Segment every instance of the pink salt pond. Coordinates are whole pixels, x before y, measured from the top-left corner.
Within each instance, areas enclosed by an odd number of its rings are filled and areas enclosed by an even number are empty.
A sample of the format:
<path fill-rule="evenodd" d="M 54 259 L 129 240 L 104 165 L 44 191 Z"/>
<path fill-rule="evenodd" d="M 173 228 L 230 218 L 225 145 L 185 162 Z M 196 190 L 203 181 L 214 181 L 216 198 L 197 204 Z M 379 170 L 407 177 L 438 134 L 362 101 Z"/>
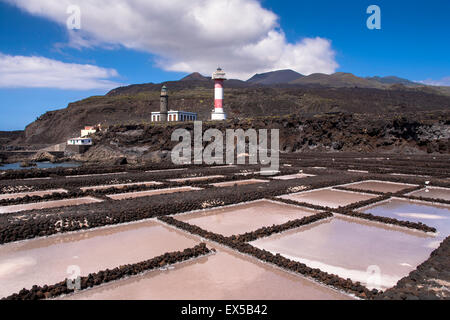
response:
<path fill-rule="evenodd" d="M 116 188 L 118 189 L 127 187 L 132 186 L 149 186 L 154 185 L 161 184 L 161 182 L 151 181 L 148 181 L 144 182 L 140 182 L 121 184 L 104 185 L 96 186 L 92 186 L 79 188 L 83 191 L 92 190 L 102 190 L 110 188 Z"/>
<path fill-rule="evenodd" d="M 144 172 L 150 173 L 167 172 L 180 171 L 188 169 L 186 168 L 175 168 L 173 169 L 164 169 L 152 170 L 148 170 Z"/>
<path fill-rule="evenodd" d="M 108 197 L 115 200 L 129 199 L 142 197 L 173 193 L 180 192 L 184 192 L 197 190 L 201 190 L 201 188 L 197 188 L 188 186 L 185 187 L 160 189 L 144 191 L 128 193 L 124 193 L 108 195 L 106 196 Z"/>
<path fill-rule="evenodd" d="M 142 275 L 121 280 L 63 297 L 63 299 L 86 300 L 93 300 L 104 299 L 109 300 L 132 299 L 149 299 L 158 300 L 162 299 L 217 300 L 230 299 L 235 300 L 269 300 L 284 299 L 289 300 L 325 299 L 329 300 L 344 299 L 351 299 L 350 297 L 304 278 L 275 268 L 266 264 L 261 263 L 255 259 L 244 256 L 224 248 L 217 248 L 217 253 L 174 265 L 173 269 L 152 271 Z"/>
<path fill-rule="evenodd" d="M 73 206 L 92 203 L 103 201 L 92 197 L 83 197 L 81 198 L 69 199 L 50 201 L 45 201 L 41 202 L 24 204 L 16 205 L 4 206 L 0 206 L 0 214 L 24 211 L 31 210 L 35 210 L 52 208 L 68 206 Z"/>
<path fill-rule="evenodd" d="M 419 201 L 404 199 L 393 198 L 383 202 L 360 209 L 359 211 L 385 217 L 393 218 L 400 220 L 414 222 L 421 222 L 429 226 L 436 228 L 439 233 L 439 237 L 445 237 L 450 235 L 450 205 L 440 205 Z"/>
<path fill-rule="evenodd" d="M 183 178 L 171 179 L 167 181 L 176 182 L 189 182 L 202 181 L 214 179 L 218 178 L 222 178 L 225 176 L 221 175 L 213 175 L 209 176 L 191 177 Z"/>
<path fill-rule="evenodd" d="M 301 262 L 312 268 L 318 268 L 323 271 L 360 282 L 369 288 L 386 289 L 394 286 L 402 277 L 406 276 L 421 263 L 426 260 L 437 245 L 435 237 L 416 231 L 410 231 L 404 228 L 386 226 L 379 223 L 369 222 L 359 219 L 338 216 L 333 218 L 254 241 L 250 244 L 262 249 L 268 250 L 274 254 L 278 253 L 289 259 Z"/>
<path fill-rule="evenodd" d="M 296 173 L 298 174 L 295 174 L 279 176 L 272 177 L 272 179 L 280 180 L 284 180 L 299 179 L 309 177 L 314 175 L 300 173 Z"/>
<path fill-rule="evenodd" d="M 306 216 L 312 215 L 318 212 L 313 210 L 267 200 L 259 200 L 253 202 L 225 207 L 178 215 L 176 219 L 182 221 L 198 226 L 206 230 L 226 236 L 236 235 L 256 230 L 262 227 L 267 226 L 282 224 L 291 220 L 300 219 Z"/>
<path fill-rule="evenodd" d="M 346 206 L 357 202 L 371 199 L 377 197 L 376 195 L 372 195 L 332 189 L 321 189 L 317 190 L 308 191 L 280 196 L 280 198 L 285 199 L 321 206 L 333 208 L 337 208 L 342 206 Z"/>
<path fill-rule="evenodd" d="M 244 172 L 239 172 L 234 174 L 234 175 L 238 175 L 245 176 L 255 174 L 255 171 L 242 171 Z"/>
<path fill-rule="evenodd" d="M 71 270 L 79 270 L 81 276 L 107 269 L 111 269 L 126 264 L 141 262 L 163 254 L 167 252 L 180 251 L 198 244 L 199 240 L 187 234 L 164 225 L 155 220 L 142 222 L 54 236 L 7 244 L 0 246 L 0 298 L 19 291 L 23 288 L 30 288 L 34 285 L 54 284 L 72 275 Z"/>
<path fill-rule="evenodd" d="M 106 173 L 94 174 L 76 175 L 66 176 L 66 178 L 77 178 L 88 177 L 105 176 L 116 175 L 120 175 L 127 174 L 127 172 L 114 172 L 112 173 Z"/>
<path fill-rule="evenodd" d="M 392 193 L 407 189 L 415 186 L 415 185 L 399 183 L 383 181 L 367 180 L 369 181 L 364 181 L 343 185 L 341 186 L 364 191 L 369 191 L 382 192 L 386 193 L 390 192 Z"/>
<path fill-rule="evenodd" d="M 41 196 L 49 195 L 53 193 L 67 193 L 67 190 L 63 189 L 54 189 L 52 190 L 37 191 L 29 192 L 14 193 L 6 194 L 1 194 L 0 196 L 0 200 L 9 199 L 15 199 L 22 198 L 27 196 L 31 197 L 36 196 L 43 197 Z"/>
<path fill-rule="evenodd" d="M 266 183 L 270 181 L 258 179 L 247 179 L 249 180 L 244 180 L 232 181 L 216 183 L 211 184 L 212 186 L 219 187 L 228 187 L 236 185 L 246 185 L 260 183 Z"/>
<path fill-rule="evenodd" d="M 450 189 L 448 188 L 431 187 L 427 187 L 427 188 L 415 191 L 411 193 L 409 193 L 409 195 L 414 196 L 433 199 L 440 199 L 450 201 Z"/>
<path fill-rule="evenodd" d="M 213 166 L 209 168 L 229 168 L 236 167 L 236 165 L 230 164 L 226 164 L 228 165 Z"/>

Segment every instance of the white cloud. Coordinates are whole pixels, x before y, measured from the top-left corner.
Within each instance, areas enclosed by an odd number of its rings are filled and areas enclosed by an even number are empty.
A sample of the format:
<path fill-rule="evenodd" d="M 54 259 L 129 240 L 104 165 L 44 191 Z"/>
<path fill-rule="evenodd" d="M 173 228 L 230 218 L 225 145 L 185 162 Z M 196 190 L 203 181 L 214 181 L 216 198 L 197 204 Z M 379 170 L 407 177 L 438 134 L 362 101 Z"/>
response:
<path fill-rule="evenodd" d="M 419 83 L 428 84 L 426 85 L 441 86 L 450 86 L 450 75 L 449 77 L 445 77 L 441 79 L 435 80 L 431 79 L 427 79 L 422 81 L 418 81 Z"/>
<path fill-rule="evenodd" d="M 70 89 L 79 90 L 102 89 L 110 89 L 119 86 L 119 84 L 107 79 L 118 76 L 117 72 L 113 69 L 107 69 L 92 65 L 82 64 L 67 63 L 42 57 L 33 56 L 29 57 L 25 56 L 17 56 L 5 55 L 0 53 L 0 87 L 13 87 L 46 88 Z"/>
<path fill-rule="evenodd" d="M 81 8 L 81 30 L 69 31 L 72 45 L 79 47 L 106 45 L 121 45 L 127 48 L 156 54 L 156 65 L 166 70 L 188 72 L 197 71 L 209 75 L 219 65 L 223 67 L 230 77 L 246 79 L 255 73 L 284 68 L 289 68 L 304 74 L 319 72 L 324 73 L 333 73 L 338 66 L 329 40 L 321 38 L 304 38 L 295 43 L 288 42 L 283 31 L 279 28 L 277 15 L 261 6 L 257 0 L 121 0 L 6 0 L 31 14 L 45 17 L 62 25 L 66 25 L 66 21 L 69 15 L 65 12 L 68 6 L 74 4 Z"/>

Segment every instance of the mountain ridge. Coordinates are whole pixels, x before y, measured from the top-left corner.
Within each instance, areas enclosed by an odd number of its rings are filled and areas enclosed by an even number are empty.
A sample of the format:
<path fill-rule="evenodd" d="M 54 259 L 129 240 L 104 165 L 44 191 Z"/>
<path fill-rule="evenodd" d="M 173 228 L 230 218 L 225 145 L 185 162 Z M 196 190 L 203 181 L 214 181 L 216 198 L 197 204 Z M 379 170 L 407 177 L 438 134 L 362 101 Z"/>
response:
<path fill-rule="evenodd" d="M 206 81 L 211 80 L 211 77 L 206 77 L 202 75 L 198 72 L 194 72 L 186 76 L 179 80 L 182 81 L 190 81 L 194 80 L 199 81 Z"/>
<path fill-rule="evenodd" d="M 440 88 L 422 85 L 410 86 L 400 83 L 388 84 L 369 79 L 360 78 L 350 73 L 337 72 L 331 75 L 315 74 L 304 76 L 288 83 L 280 83 L 268 85 L 233 79 L 225 81 L 225 94 L 224 107 L 230 119 L 240 119 L 258 116 L 277 116 L 289 114 L 315 114 L 331 112 L 366 113 L 382 114 L 396 112 L 421 112 L 437 110 L 450 110 L 450 91 L 445 95 Z M 17 144 L 50 144 L 63 142 L 69 138 L 79 135 L 80 129 L 86 125 L 105 124 L 115 124 L 149 122 L 153 111 L 158 111 L 161 86 L 166 85 L 169 91 L 170 101 L 169 108 L 173 110 L 181 110 L 198 113 L 199 120 L 208 120 L 214 103 L 214 81 L 198 73 L 193 73 L 177 81 L 137 84 L 115 88 L 103 96 L 95 96 L 71 103 L 66 108 L 47 112 L 27 126 L 23 134 L 17 140 Z M 257 81 L 268 78 L 264 77 L 257 77 Z M 270 78 L 275 73 L 269 73 Z"/>
<path fill-rule="evenodd" d="M 388 76 L 382 77 L 378 76 L 368 77 L 359 77 L 351 73 L 341 72 L 337 72 L 332 74 L 314 73 L 306 76 L 289 69 L 285 69 L 252 75 L 247 81 L 236 79 L 229 79 L 225 81 L 225 88 L 266 87 L 284 87 L 288 88 L 295 87 L 343 88 L 363 88 L 386 89 L 400 89 L 402 85 L 406 89 L 411 88 L 415 88 L 440 94 L 450 95 L 450 87 L 429 86 L 402 78 L 394 76 Z M 176 81 L 168 81 L 157 84 L 153 83 L 134 84 L 113 89 L 106 94 L 109 95 L 138 94 L 139 92 L 160 90 L 161 85 L 165 85 L 174 90 L 202 88 L 209 88 L 213 85 L 214 81 L 209 77 L 204 76 L 197 72 L 194 72 Z"/>
<path fill-rule="evenodd" d="M 304 77 L 303 75 L 290 69 L 282 69 L 284 70 L 279 70 L 262 73 L 254 75 L 246 81 L 247 83 L 268 85 L 284 83 L 288 83 L 299 78 Z"/>
<path fill-rule="evenodd" d="M 365 79 L 371 80 L 386 84 L 394 84 L 413 85 L 422 85 L 420 84 L 407 79 L 394 76 L 386 76 L 382 77 L 378 76 L 374 76 L 372 77 L 366 77 Z"/>

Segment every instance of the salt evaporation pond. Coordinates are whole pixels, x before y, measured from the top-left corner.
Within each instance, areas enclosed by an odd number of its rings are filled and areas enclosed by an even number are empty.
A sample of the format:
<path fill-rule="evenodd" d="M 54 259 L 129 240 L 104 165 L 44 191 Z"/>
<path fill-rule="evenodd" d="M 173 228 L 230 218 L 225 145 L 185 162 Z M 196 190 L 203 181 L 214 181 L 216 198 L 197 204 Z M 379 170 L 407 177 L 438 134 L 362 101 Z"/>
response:
<path fill-rule="evenodd" d="M 95 186 L 83 187 L 79 188 L 83 191 L 94 190 L 102 190 L 112 188 L 118 188 L 118 189 L 127 187 L 132 186 L 142 186 L 140 185 L 149 186 L 161 184 L 161 182 L 152 181 L 148 181 L 146 182 L 141 182 L 129 183 L 121 184 L 103 185 Z"/>
<path fill-rule="evenodd" d="M 341 186 L 367 191 L 371 191 L 387 193 L 389 192 L 394 193 L 406 189 L 416 186 L 417 185 L 399 183 L 383 181 L 370 180 L 366 181 L 363 181 L 355 183 L 347 184 Z"/>
<path fill-rule="evenodd" d="M 359 281 L 370 289 L 375 288 L 384 290 L 393 286 L 402 278 L 407 275 L 428 258 L 430 254 L 439 244 L 434 236 L 418 231 L 410 231 L 403 228 L 387 226 L 379 223 L 365 221 L 361 219 L 343 217 L 339 216 L 251 242 L 256 247 L 267 250 L 275 254 L 279 253 L 284 257 L 303 263 L 312 268 L 318 268 L 323 271 L 337 275 L 345 279 L 349 278 L 355 281 Z"/>
<path fill-rule="evenodd" d="M 187 170 L 187 168 L 176 168 L 174 169 L 164 169 L 152 170 L 148 170 L 144 172 L 150 173 L 167 172 L 178 171 Z"/>
<path fill-rule="evenodd" d="M 317 213 L 317 211 L 312 210 L 282 203 L 278 203 L 267 200 L 259 200 L 253 202 L 213 209 L 178 215 L 174 218 L 200 227 L 203 229 L 226 236 L 236 235 L 256 230 L 262 227 L 276 225 L 285 223 L 291 220 L 300 219 Z"/>
<path fill-rule="evenodd" d="M 116 175 L 120 175 L 127 174 L 127 172 L 113 172 L 111 173 L 104 173 L 92 174 L 74 175 L 65 176 L 65 178 L 79 178 L 90 177 L 103 176 Z"/>
<path fill-rule="evenodd" d="M 212 186 L 219 187 L 227 187 L 237 185 L 246 185 L 260 183 L 266 183 L 270 181 L 258 179 L 247 179 L 249 180 L 244 180 L 232 181 L 216 183 L 211 184 Z"/>
<path fill-rule="evenodd" d="M 245 176 L 255 174 L 255 171 L 243 171 L 245 172 L 234 173 L 234 175 L 238 175 Z"/>
<path fill-rule="evenodd" d="M 187 234 L 164 225 L 156 221 L 152 220 L 137 223 L 122 225 L 53 236 L 6 244 L 0 246 L 0 298 L 19 291 L 23 288 L 29 289 L 34 285 L 54 284 L 72 275 L 68 270 L 71 265 L 79 269 L 82 276 L 109 268 L 110 269 L 126 264 L 141 262 L 163 254 L 167 252 L 180 251 L 198 244 L 199 240 Z"/>
<path fill-rule="evenodd" d="M 67 206 L 73 206 L 92 203 L 98 202 L 102 202 L 102 200 L 91 197 L 81 197 L 83 198 L 66 199 L 62 200 L 48 201 L 15 205 L 4 206 L 0 206 L 0 214 L 24 211 L 31 210 L 36 210 L 52 208 Z"/>
<path fill-rule="evenodd" d="M 378 204 L 376 204 L 357 210 L 366 213 L 370 213 L 375 215 L 398 219 L 399 220 L 414 222 L 421 222 L 429 226 L 436 228 L 439 233 L 439 236 L 444 238 L 450 234 L 450 205 L 441 205 L 405 199 L 401 199 L 393 198 Z"/>
<path fill-rule="evenodd" d="M 160 189 L 144 191 L 137 192 L 125 193 L 106 195 L 110 198 L 116 200 L 129 199 L 142 197 L 158 195 L 163 194 L 167 194 L 179 192 L 185 192 L 190 191 L 201 190 L 201 188 L 192 187 L 188 186 L 184 186 L 186 187 L 170 188 Z"/>
<path fill-rule="evenodd" d="M 104 299 L 108 300 L 135 299 L 172 300 L 176 299 L 199 300 L 221 300 L 225 299 L 240 300 L 264 300 L 275 299 L 298 300 L 319 299 L 336 300 L 351 299 L 351 297 L 306 279 L 298 275 L 292 274 L 260 262 L 253 258 L 247 257 L 221 247 L 217 247 L 207 244 L 217 249 L 217 253 L 174 265 L 172 269 L 164 271 L 151 271 L 143 275 L 117 281 L 67 296 L 62 299 L 89 300 Z"/>
<path fill-rule="evenodd" d="M 272 177 L 272 179 L 281 180 L 286 180 L 297 179 L 309 177 L 314 175 L 299 173 L 296 174 L 286 175 Z"/>
<path fill-rule="evenodd" d="M 14 193 L 4 194 L 0 194 L 0 200 L 9 199 L 15 199 L 22 198 L 27 196 L 31 197 L 36 196 L 43 197 L 41 196 L 49 195 L 53 193 L 67 193 L 67 190 L 63 189 L 55 189 L 51 190 L 37 191 L 28 192 Z"/>
<path fill-rule="evenodd" d="M 369 200 L 378 196 L 372 195 L 347 191 L 331 189 L 321 189 L 319 190 L 308 191 L 280 196 L 280 198 L 285 199 L 291 200 L 299 202 L 304 202 L 309 204 L 333 208 L 337 208 L 341 206 L 345 206 L 361 201 Z"/>
<path fill-rule="evenodd" d="M 409 193 L 409 195 L 414 196 L 433 199 L 440 199 L 450 201 L 450 189 L 448 188 L 431 187 L 427 187 L 427 188 L 415 191 L 411 193 Z"/>
<path fill-rule="evenodd" d="M 212 175 L 210 176 L 191 177 L 184 178 L 170 179 L 167 181 L 176 182 L 189 182 L 202 181 L 214 179 L 219 178 L 224 178 L 224 176 L 222 175 Z"/>

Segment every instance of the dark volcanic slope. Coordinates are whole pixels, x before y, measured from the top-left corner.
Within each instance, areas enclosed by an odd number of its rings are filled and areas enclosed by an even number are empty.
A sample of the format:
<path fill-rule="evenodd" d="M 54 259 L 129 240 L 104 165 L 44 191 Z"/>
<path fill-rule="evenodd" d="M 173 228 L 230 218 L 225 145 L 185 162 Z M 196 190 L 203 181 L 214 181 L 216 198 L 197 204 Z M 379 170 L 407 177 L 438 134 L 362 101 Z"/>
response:
<path fill-rule="evenodd" d="M 330 75 L 318 73 L 312 74 L 308 76 L 297 79 L 291 82 L 292 84 L 303 85 L 318 85 L 326 87 L 338 87 L 336 88 L 345 87 L 372 88 L 377 88 L 381 89 L 386 87 L 383 83 L 376 81 L 371 80 L 358 77 L 350 73 L 338 72 Z"/>
<path fill-rule="evenodd" d="M 419 85 L 421 84 L 416 83 L 406 79 L 397 77 L 395 76 L 389 76 L 383 77 L 375 76 L 373 77 L 368 77 L 365 79 L 376 81 L 385 84 L 400 84 L 414 86 Z"/>
<path fill-rule="evenodd" d="M 20 137 L 24 134 L 24 131 L 19 130 L 17 131 L 0 131 L 0 150 L 4 150 L 8 144 Z"/>
<path fill-rule="evenodd" d="M 394 112 L 411 112 L 450 109 L 450 96 L 439 95 L 413 88 L 409 89 L 404 88 L 387 90 L 355 88 L 294 88 L 243 87 L 244 82 L 236 80 L 225 81 L 225 98 L 224 107 L 230 118 L 244 118 L 248 117 L 329 112 L 338 112 L 388 114 Z M 115 89 L 105 96 L 96 96 L 72 103 L 65 109 L 48 112 L 26 128 L 22 144 L 60 143 L 71 137 L 79 135 L 79 131 L 83 126 L 97 124 L 145 123 L 150 121 L 151 112 L 159 110 L 159 94 L 161 85 L 151 84 L 135 85 Z M 213 106 L 213 81 L 192 80 L 166 83 L 169 89 L 169 109 L 198 112 L 200 120 L 208 120 Z"/>
<path fill-rule="evenodd" d="M 196 80 L 203 81 L 207 81 L 211 79 L 209 76 L 209 78 L 204 76 L 197 72 L 194 72 L 183 78 L 179 81 L 189 81 Z"/>
<path fill-rule="evenodd" d="M 255 119 L 231 120 L 223 122 L 203 122 L 203 131 L 211 128 L 217 129 L 223 132 L 225 137 L 226 129 L 279 129 L 280 151 L 285 152 L 366 152 L 416 154 L 436 153 L 446 154 L 450 153 L 450 113 L 437 112 L 423 117 L 422 121 L 417 119 L 417 114 L 410 114 L 404 117 L 394 115 L 390 117 L 383 115 L 345 114 L 328 114 L 305 116 L 268 117 Z M 172 150 L 178 142 L 171 141 L 172 132 L 178 128 L 185 128 L 191 131 L 193 127 L 192 123 L 172 123 L 163 125 L 142 124 L 130 125 L 117 125 L 109 127 L 107 131 L 98 133 L 93 137 L 95 146 L 82 155 L 79 160 L 88 161 L 101 161 L 106 159 L 126 157 L 130 163 L 135 162 L 153 160 L 159 161 L 159 157 L 164 158 L 167 154 L 159 150 Z"/>
<path fill-rule="evenodd" d="M 255 74 L 254 76 L 247 80 L 248 83 L 255 84 L 271 85 L 274 84 L 288 83 L 297 79 L 298 79 L 304 76 L 299 73 L 289 69 L 285 70 L 281 70 L 275 71 L 259 74 Z"/>

